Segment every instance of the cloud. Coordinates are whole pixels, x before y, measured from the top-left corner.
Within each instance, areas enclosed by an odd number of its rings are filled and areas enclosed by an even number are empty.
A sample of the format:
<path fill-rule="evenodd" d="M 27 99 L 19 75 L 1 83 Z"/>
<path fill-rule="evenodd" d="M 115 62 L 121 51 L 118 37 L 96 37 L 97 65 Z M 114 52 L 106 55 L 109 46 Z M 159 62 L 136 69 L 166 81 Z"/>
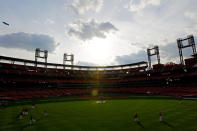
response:
<path fill-rule="evenodd" d="M 184 14 L 185 17 L 189 19 L 186 20 L 189 20 L 190 24 L 191 25 L 187 25 L 185 28 L 185 32 L 188 34 L 192 34 L 197 35 L 197 23 L 196 25 L 197 17 L 197 13 L 193 12 L 186 11 Z"/>
<path fill-rule="evenodd" d="M 164 45 L 161 45 L 160 48 L 160 55 L 162 60 L 162 58 L 165 59 L 165 63 L 168 62 L 175 62 L 179 63 L 180 62 L 179 59 L 180 58 L 179 55 L 178 47 L 176 41 L 174 42 L 168 42 Z M 191 57 L 192 53 L 192 49 L 193 48 L 190 47 L 182 49 L 184 59 L 185 58 Z M 186 45 L 187 43 L 187 41 L 184 41 L 183 44 Z M 196 41 L 197 37 L 194 38 Z"/>
<path fill-rule="evenodd" d="M 82 61 L 78 61 L 77 65 L 84 66 L 99 66 L 95 64 L 90 62 Z"/>
<path fill-rule="evenodd" d="M 65 6 L 67 9 L 71 9 L 73 11 L 77 14 L 83 14 L 90 10 L 95 12 L 99 12 L 103 4 L 103 0 L 72 0 L 72 3 L 70 4 L 65 4 Z"/>
<path fill-rule="evenodd" d="M 167 44 L 163 45 L 161 45 L 159 46 L 160 56 L 161 62 L 164 63 L 164 64 L 169 62 L 180 63 L 179 57 L 179 53 L 178 48 L 176 41 L 174 42 L 163 41 Z M 144 50 L 140 50 L 140 51 L 136 53 L 132 53 L 128 55 L 116 56 L 115 61 L 118 64 L 126 64 L 138 62 L 143 61 L 148 61 L 147 58 L 147 52 Z M 189 48 L 185 48 L 182 50 L 184 59 L 192 56 L 192 51 L 191 47 Z M 151 59 L 153 64 L 154 63 L 156 62 L 156 55 L 154 58 L 154 55 Z M 186 45 L 187 43 L 186 41 L 182 44 Z M 196 40 L 197 40 L 197 37 L 193 38 Z"/>
<path fill-rule="evenodd" d="M 165 64 L 168 60 L 168 62 L 173 61 L 178 61 L 179 57 L 178 49 L 177 44 L 176 42 L 170 42 L 165 45 L 163 45 L 159 46 L 161 60 L 164 59 L 166 60 Z"/>
<path fill-rule="evenodd" d="M 99 23 L 93 19 L 91 21 L 85 22 L 80 21 L 80 20 L 73 24 L 70 24 L 69 28 L 68 33 L 69 36 L 73 36 L 84 41 L 93 39 L 95 37 L 102 38 L 106 38 L 106 34 L 111 32 L 112 31 L 116 31 L 118 30 L 112 23 L 108 22 L 103 22 Z"/>
<path fill-rule="evenodd" d="M 24 49 L 28 51 L 33 51 L 37 48 L 39 48 L 43 50 L 47 50 L 51 52 L 55 50 L 56 46 L 53 38 L 47 35 L 39 34 L 32 34 L 21 32 L 17 32 L 19 33 L 14 33 L 10 34 L 0 35 L 0 45 L 1 47 L 10 48 L 15 48 Z"/>
<path fill-rule="evenodd" d="M 188 11 L 184 13 L 184 16 L 191 19 L 192 20 L 197 20 L 197 13 L 193 12 L 188 12 Z"/>
<path fill-rule="evenodd" d="M 45 24 L 54 24 L 55 22 L 54 21 L 50 19 L 46 19 Z"/>
<path fill-rule="evenodd" d="M 149 5 L 157 6 L 160 5 L 160 0 L 130 0 L 128 5 L 126 5 L 126 9 L 127 8 L 130 10 L 128 11 L 135 12 L 139 11 L 143 9 Z"/>
<path fill-rule="evenodd" d="M 127 64 L 143 61 L 147 61 L 147 54 L 144 50 L 140 50 L 140 51 L 136 53 L 132 53 L 128 55 L 116 56 L 115 61 L 117 64 Z"/>
<path fill-rule="evenodd" d="M 185 28 L 185 32 L 188 34 L 190 34 L 197 35 L 197 24 L 193 24 L 195 25 L 190 25 Z"/>

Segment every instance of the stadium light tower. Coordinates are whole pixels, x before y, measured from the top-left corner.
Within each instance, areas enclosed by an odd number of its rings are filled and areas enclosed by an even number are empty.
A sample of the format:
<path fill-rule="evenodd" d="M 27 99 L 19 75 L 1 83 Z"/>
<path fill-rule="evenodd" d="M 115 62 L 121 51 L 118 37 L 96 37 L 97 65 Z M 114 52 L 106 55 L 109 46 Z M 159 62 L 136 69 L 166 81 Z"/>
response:
<path fill-rule="evenodd" d="M 196 55 L 196 50 L 195 43 L 193 35 L 189 35 L 189 36 L 186 37 L 188 38 L 182 38 L 184 39 L 181 38 L 177 39 L 177 43 L 179 51 L 180 60 L 180 64 L 182 64 L 183 66 L 184 63 L 182 50 L 183 48 L 192 47 L 193 55 Z M 187 41 L 188 43 L 185 45 L 184 46 L 183 41 Z"/>
<path fill-rule="evenodd" d="M 74 59 L 74 55 L 72 54 L 68 55 L 67 53 L 64 53 L 63 58 L 63 64 L 66 65 L 66 62 L 70 62 L 71 65 L 73 65 Z M 65 70 L 65 65 L 64 68 Z"/>
<path fill-rule="evenodd" d="M 45 61 L 45 67 L 47 67 L 47 63 L 48 51 L 46 50 L 40 50 L 40 48 L 36 48 L 35 53 L 35 65 L 37 68 L 37 64 L 38 58 L 44 59 Z M 42 52 L 42 56 L 41 54 Z"/>
<path fill-rule="evenodd" d="M 160 58 L 159 51 L 159 47 L 157 46 L 152 47 L 154 48 L 147 48 L 148 62 L 148 66 L 150 70 L 151 68 L 151 56 L 157 55 L 157 60 L 159 65 L 160 63 Z M 152 52 L 152 50 L 153 50 L 153 51 Z"/>

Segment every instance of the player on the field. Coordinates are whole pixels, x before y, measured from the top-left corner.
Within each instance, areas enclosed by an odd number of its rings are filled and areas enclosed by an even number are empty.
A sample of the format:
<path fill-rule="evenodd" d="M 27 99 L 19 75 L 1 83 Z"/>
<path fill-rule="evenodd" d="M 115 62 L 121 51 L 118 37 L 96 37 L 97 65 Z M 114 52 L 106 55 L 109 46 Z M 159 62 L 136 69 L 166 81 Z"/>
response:
<path fill-rule="evenodd" d="M 183 103 L 182 102 L 182 96 L 180 96 L 179 99 L 179 104 Z"/>
<path fill-rule="evenodd" d="M 22 113 L 24 116 L 25 112 L 25 108 L 22 109 Z"/>
<path fill-rule="evenodd" d="M 30 125 L 34 122 L 36 121 L 31 114 L 30 121 Z"/>
<path fill-rule="evenodd" d="M 48 116 L 47 115 L 47 113 L 45 109 L 44 111 L 44 117 Z"/>
<path fill-rule="evenodd" d="M 160 111 L 159 116 L 159 121 L 162 122 L 162 113 Z"/>
<path fill-rule="evenodd" d="M 35 104 L 32 104 L 32 109 L 36 108 L 35 107 Z"/>
<path fill-rule="evenodd" d="M 134 121 L 139 121 L 138 115 L 137 112 L 134 116 Z"/>
<path fill-rule="evenodd" d="M 28 109 L 26 108 L 24 108 L 23 113 L 24 111 L 24 115 L 28 115 Z"/>
<path fill-rule="evenodd" d="M 22 119 L 23 114 L 22 110 L 17 117 L 18 119 Z"/>

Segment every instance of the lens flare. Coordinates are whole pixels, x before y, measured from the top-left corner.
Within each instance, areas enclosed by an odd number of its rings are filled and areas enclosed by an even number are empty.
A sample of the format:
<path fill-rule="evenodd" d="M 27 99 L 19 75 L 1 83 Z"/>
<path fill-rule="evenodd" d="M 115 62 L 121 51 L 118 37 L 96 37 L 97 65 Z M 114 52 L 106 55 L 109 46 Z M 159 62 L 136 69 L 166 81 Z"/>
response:
<path fill-rule="evenodd" d="M 93 89 L 92 92 L 92 96 L 97 96 L 98 94 L 98 89 Z"/>

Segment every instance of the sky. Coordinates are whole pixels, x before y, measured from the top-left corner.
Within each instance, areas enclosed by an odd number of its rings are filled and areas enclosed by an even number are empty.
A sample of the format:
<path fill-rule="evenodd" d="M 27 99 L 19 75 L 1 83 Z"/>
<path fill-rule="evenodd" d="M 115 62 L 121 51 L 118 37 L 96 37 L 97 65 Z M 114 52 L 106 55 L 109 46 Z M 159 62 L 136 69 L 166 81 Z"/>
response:
<path fill-rule="evenodd" d="M 147 56 L 146 49 L 158 45 L 160 50 L 161 62 L 162 63 L 172 62 L 179 63 L 178 47 L 177 49 L 176 39 L 181 38 L 185 38 L 192 33 L 197 41 L 197 1 L 195 0 L 55 0 L 0 0 L 0 55 L 20 58 L 34 60 L 35 53 L 35 49 L 38 48 L 49 51 L 48 62 L 53 63 L 63 63 L 63 54 L 65 53 L 74 55 L 74 65 L 88 65 L 92 66 L 99 65 L 113 65 L 126 64 L 143 61 L 147 61 Z M 192 50 L 189 48 L 183 50 L 184 58 L 188 57 L 192 54 Z M 2 23 L 3 22 L 8 22 L 9 26 Z M 154 62 L 157 57 L 153 57 Z"/>

